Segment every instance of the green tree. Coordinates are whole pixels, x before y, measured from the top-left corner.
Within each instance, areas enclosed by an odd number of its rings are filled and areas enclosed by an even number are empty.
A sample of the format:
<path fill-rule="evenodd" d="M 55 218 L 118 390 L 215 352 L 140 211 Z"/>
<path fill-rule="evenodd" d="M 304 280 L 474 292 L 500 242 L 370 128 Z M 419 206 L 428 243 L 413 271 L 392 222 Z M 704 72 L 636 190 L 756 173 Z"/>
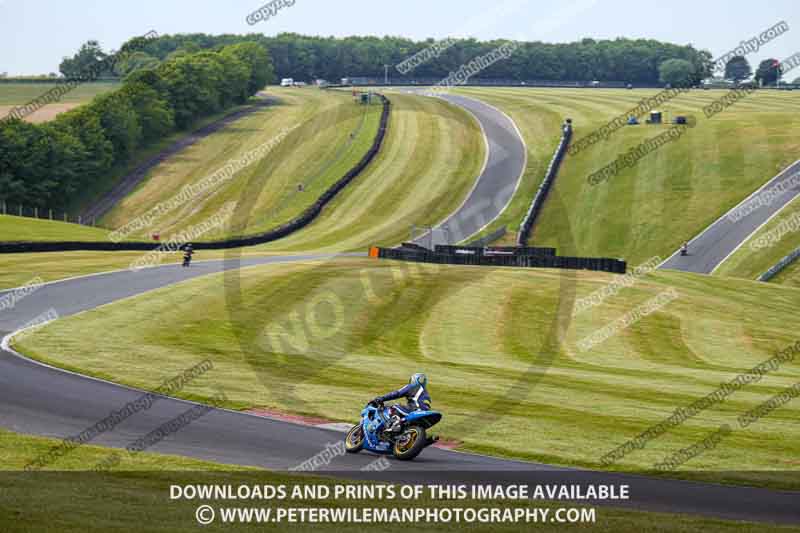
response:
<path fill-rule="evenodd" d="M 113 146 L 113 160 L 115 164 L 127 161 L 138 146 L 141 139 L 142 133 L 137 114 L 130 97 L 126 92 L 120 91 L 99 95 L 89 104 L 89 108 L 96 113 L 106 136 Z"/>
<path fill-rule="evenodd" d="M 244 42 L 225 48 L 226 52 L 236 57 L 249 67 L 250 74 L 247 92 L 251 95 L 265 88 L 267 84 L 275 82 L 275 76 L 272 61 L 268 52 L 264 47 L 254 42 Z"/>
<path fill-rule="evenodd" d="M 749 78 L 752 74 L 752 69 L 746 58 L 742 56 L 735 56 L 728 61 L 725 67 L 725 78 L 738 82 Z"/>
<path fill-rule="evenodd" d="M 102 68 L 101 63 L 105 61 L 108 56 L 103 51 L 98 41 L 94 40 L 90 40 L 83 44 L 77 53 L 71 58 L 64 58 L 60 64 L 59 70 L 65 77 L 74 79 L 83 78 L 88 75 L 91 79 L 104 75 L 111 74 L 107 69 Z"/>
<path fill-rule="evenodd" d="M 224 108 L 234 104 L 241 104 L 245 102 L 251 94 L 248 92 L 251 74 L 250 66 L 243 61 L 229 49 L 225 48 L 220 52 L 219 56 L 223 71 L 222 85 L 220 89 Z"/>
<path fill-rule="evenodd" d="M 772 58 L 761 61 L 755 75 L 755 79 L 763 86 L 775 85 L 777 82 L 781 74 L 781 68 L 780 61 L 773 58 Z"/>
<path fill-rule="evenodd" d="M 81 187 L 103 177 L 110 169 L 114 162 L 114 148 L 101 124 L 99 115 L 90 106 L 86 105 L 74 109 L 60 115 L 51 123 L 56 127 L 67 131 L 80 140 L 84 148 L 85 157 L 77 163 L 78 167 L 76 187 Z"/>
<path fill-rule="evenodd" d="M 689 61 L 682 59 L 670 59 L 663 62 L 659 65 L 659 80 L 663 83 L 671 85 L 673 87 L 686 87 L 692 85 L 695 81 L 696 73 L 695 66 Z"/>
<path fill-rule="evenodd" d="M 38 182 L 38 194 L 47 199 L 40 204 L 43 207 L 65 207 L 72 196 L 82 188 L 80 182 L 82 163 L 88 156 L 86 150 L 77 135 L 52 123 L 42 125 L 43 143 L 47 152 L 48 175 Z"/>
<path fill-rule="evenodd" d="M 115 72 L 119 77 L 124 77 L 138 70 L 155 68 L 159 63 L 158 59 L 142 51 L 137 51 L 121 55 L 119 60 L 115 66 Z"/>
<path fill-rule="evenodd" d="M 141 130 L 141 136 L 143 144 L 149 144 L 167 135 L 174 127 L 174 114 L 172 109 L 156 90 L 143 82 L 127 82 L 121 90 L 129 99 L 136 113 Z"/>
<path fill-rule="evenodd" d="M 60 193 L 66 183 L 73 182 L 78 170 L 77 162 L 84 156 L 83 148 L 76 137 L 65 131 L 48 124 L 39 126 L 14 119 L 0 124 L 0 197 L 11 202 L 40 207 L 62 205 L 66 196 Z"/>

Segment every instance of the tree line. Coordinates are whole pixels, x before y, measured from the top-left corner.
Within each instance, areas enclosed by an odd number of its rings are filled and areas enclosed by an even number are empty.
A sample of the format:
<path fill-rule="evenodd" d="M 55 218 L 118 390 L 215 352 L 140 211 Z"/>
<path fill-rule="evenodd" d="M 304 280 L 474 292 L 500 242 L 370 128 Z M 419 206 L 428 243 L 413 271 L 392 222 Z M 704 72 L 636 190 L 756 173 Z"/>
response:
<path fill-rule="evenodd" d="M 268 53 L 262 44 L 242 41 L 231 45 L 183 53 L 129 73 L 118 90 L 94 98 L 91 102 L 64 113 L 47 123 L 32 124 L 13 118 L 0 121 L 0 198 L 9 202 L 41 207 L 66 208 L 80 192 L 97 183 L 107 180 L 113 169 L 132 160 L 140 150 L 162 139 L 173 131 L 188 128 L 198 119 L 246 102 L 248 98 L 274 80 L 273 67 Z M 93 62 L 85 62 L 80 69 L 90 69 Z M 94 55 L 94 62 L 103 61 L 103 55 Z M 137 50 L 140 44 L 131 46 L 133 40 L 125 45 Z M 78 77 L 81 71 L 73 71 L 70 77 Z"/>
<path fill-rule="evenodd" d="M 308 36 L 291 33 L 268 36 L 262 34 L 234 35 L 197 34 L 163 35 L 151 41 L 120 67 L 119 75 L 125 75 L 133 69 L 184 54 L 230 45 L 244 40 L 258 42 L 269 51 L 277 76 L 301 80 L 322 79 L 336 81 L 343 77 L 384 77 L 384 65 L 396 66 L 415 54 L 434 45 L 434 39 L 416 41 L 399 37 L 356 36 L 343 38 Z M 686 46 L 645 39 L 596 40 L 587 38 L 577 42 L 567 43 L 522 42 L 509 59 L 492 65 L 480 74 L 482 78 L 516 80 L 591 80 L 654 84 L 659 83 L 659 65 L 670 59 L 685 60 L 691 65 L 696 82 L 709 74 L 711 56 L 709 52 Z M 480 41 L 473 39 L 454 39 L 443 49 L 437 49 L 437 54 L 405 75 L 393 67 L 390 72 L 393 79 L 443 78 L 478 56 L 487 54 L 507 41 Z M 62 73 L 67 75 L 73 58 L 62 63 Z"/>

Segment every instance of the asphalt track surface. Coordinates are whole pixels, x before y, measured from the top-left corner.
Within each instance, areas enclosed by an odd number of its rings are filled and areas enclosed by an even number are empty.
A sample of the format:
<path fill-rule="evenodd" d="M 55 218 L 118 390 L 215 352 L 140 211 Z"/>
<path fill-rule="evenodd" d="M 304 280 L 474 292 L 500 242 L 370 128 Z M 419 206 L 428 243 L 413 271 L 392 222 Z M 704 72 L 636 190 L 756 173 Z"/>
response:
<path fill-rule="evenodd" d="M 430 231 L 415 239 L 415 243 L 432 248 L 432 244 L 448 243 L 453 244 L 461 242 L 476 234 L 501 214 L 511 200 L 520 182 L 527 163 L 527 150 L 520 133 L 511 119 L 496 108 L 478 100 L 458 95 L 444 94 L 439 97 L 468 111 L 476 118 L 482 130 L 487 147 L 487 156 L 480 174 L 468 196 L 459 208 L 441 223 L 435 226 L 432 241 Z"/>
<path fill-rule="evenodd" d="M 653 511 L 698 513 L 732 519 L 800 524 L 800 493 L 696 483 L 631 475 L 583 471 L 430 448 L 413 462 L 391 461 L 391 468 L 384 472 L 364 472 L 360 470 L 375 460 L 374 454 L 340 455 L 319 472 L 348 478 L 427 483 L 527 483 L 629 484 L 631 500 L 614 504 Z M 73 437 L 141 396 L 141 391 L 42 365 L 3 348 L 0 352 L 0 426 L 16 432 L 58 438 Z M 148 451 L 185 456 L 228 464 L 259 466 L 281 471 L 304 462 L 344 436 L 336 430 L 305 426 L 217 408 L 153 446 Z M 143 270 L 110 272 L 51 283 L 26 296 L 12 308 L 0 312 L 0 336 L 4 337 L 51 309 L 63 317 L 200 276 L 222 272 L 227 269 L 270 265 L 279 269 L 281 262 L 332 258 L 312 254 L 302 256 L 246 258 L 239 260 L 198 262 L 188 269 L 172 264 Z M 123 448 L 190 409 L 193 403 L 165 397 L 91 440 L 91 444 Z M 353 406 L 355 423 L 359 406 Z"/>
<path fill-rule="evenodd" d="M 716 221 L 688 243 L 688 255 L 682 256 L 679 249 L 663 263 L 660 268 L 707 274 L 711 273 L 750 238 L 750 236 L 765 224 L 800 193 L 800 160 L 785 169 L 742 202 Z M 740 218 L 736 213 L 749 213 Z M 782 183 L 785 190 L 777 189 Z M 748 206 L 756 207 L 753 211 Z"/>

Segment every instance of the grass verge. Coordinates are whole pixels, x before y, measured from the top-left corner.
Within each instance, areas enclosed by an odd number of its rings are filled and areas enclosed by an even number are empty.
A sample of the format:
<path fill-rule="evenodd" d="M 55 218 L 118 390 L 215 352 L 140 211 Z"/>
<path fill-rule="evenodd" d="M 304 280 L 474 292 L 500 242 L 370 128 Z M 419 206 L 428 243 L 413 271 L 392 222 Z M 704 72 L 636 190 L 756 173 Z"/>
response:
<path fill-rule="evenodd" d="M 233 501 L 229 502 L 170 499 L 170 486 L 194 484 L 286 486 L 291 494 L 293 487 L 313 484 L 331 487 L 344 482 L 321 478 L 296 476 L 151 453 L 141 453 L 125 462 L 125 469 L 102 474 L 86 473 L 82 469 L 99 462 L 113 452 L 109 449 L 93 446 L 83 446 L 75 450 L 63 464 L 61 471 L 29 474 L 13 471 L 22 467 L 31 455 L 45 452 L 58 442 L 54 439 L 26 436 L 0 430 L 0 528 L 9 533 L 20 533 L 137 531 L 170 532 L 198 531 L 195 512 L 199 505 L 208 503 L 216 507 L 259 507 L 275 509 L 282 507 L 352 508 L 397 506 L 396 502 L 363 500 L 315 499 L 296 501 Z M 536 530 L 551 531 L 578 530 L 583 531 L 784 532 L 799 531 L 794 527 L 728 521 L 689 515 L 644 512 L 601 507 L 596 509 L 596 522 L 579 524 L 535 524 Z M 429 507 L 467 506 L 493 508 L 544 508 L 553 513 L 558 506 L 550 502 L 514 503 L 491 501 L 435 501 L 425 498 L 410 505 Z M 222 524 L 218 522 L 204 527 L 207 531 L 254 530 L 286 530 L 287 523 Z M 352 524 L 322 524 L 292 523 L 292 531 L 352 532 Z M 469 531 L 518 531 L 522 524 L 468 524 Z M 452 531 L 453 523 L 425 524 L 426 531 Z M 382 532 L 407 531 L 408 524 L 381 524 Z"/>

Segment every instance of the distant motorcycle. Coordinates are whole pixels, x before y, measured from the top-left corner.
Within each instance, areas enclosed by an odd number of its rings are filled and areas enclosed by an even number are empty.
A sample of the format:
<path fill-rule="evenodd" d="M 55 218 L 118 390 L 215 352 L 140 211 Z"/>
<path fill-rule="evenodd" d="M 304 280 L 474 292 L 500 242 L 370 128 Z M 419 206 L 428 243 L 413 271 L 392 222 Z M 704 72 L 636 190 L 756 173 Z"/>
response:
<path fill-rule="evenodd" d="M 191 263 L 192 257 L 194 253 L 193 248 L 191 244 L 184 246 L 184 251 L 183 262 L 182 267 L 189 267 Z"/>
<path fill-rule="evenodd" d="M 442 418 L 442 414 L 432 410 L 416 410 L 403 417 L 399 427 L 392 427 L 390 432 L 392 408 L 381 404 L 370 403 L 361 412 L 361 422 L 350 429 L 345 438 L 345 448 L 348 453 L 357 453 L 363 449 L 377 453 L 394 455 L 399 460 L 411 460 L 421 453 L 423 449 L 437 441 L 439 437 L 429 437 L 426 431 L 439 422 Z"/>

